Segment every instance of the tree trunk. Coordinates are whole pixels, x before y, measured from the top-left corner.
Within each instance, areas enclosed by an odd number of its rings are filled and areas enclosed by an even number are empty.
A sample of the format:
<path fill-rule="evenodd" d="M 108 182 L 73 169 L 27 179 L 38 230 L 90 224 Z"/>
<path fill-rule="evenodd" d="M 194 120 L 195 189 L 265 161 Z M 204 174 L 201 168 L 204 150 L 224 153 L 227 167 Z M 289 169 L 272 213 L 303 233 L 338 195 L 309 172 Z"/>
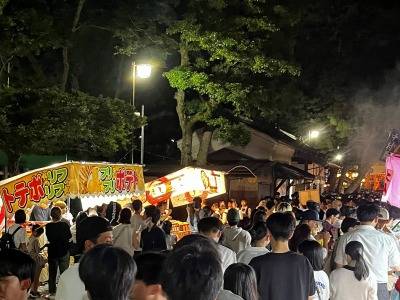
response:
<path fill-rule="evenodd" d="M 69 52 L 68 39 L 62 49 L 63 63 L 63 73 L 61 85 L 61 90 L 65 92 L 67 85 L 69 76 L 70 64 L 68 56 L 69 56 Z M 78 24 L 79 24 L 81 13 L 86 0 L 79 0 L 75 13 L 71 29 L 71 34 L 69 38 L 69 41 L 71 41 L 74 34 L 79 28 Z"/>
<path fill-rule="evenodd" d="M 181 165 L 186 166 L 190 165 L 192 161 L 192 138 L 194 122 L 189 117 L 186 112 L 185 103 L 185 99 L 186 95 L 184 90 L 178 90 L 175 94 L 175 98 L 177 102 L 176 108 L 182 133 L 181 154 Z M 189 66 L 189 52 L 186 44 L 181 44 L 180 49 L 180 55 L 181 57 L 180 64 L 183 68 Z"/>
<path fill-rule="evenodd" d="M 331 192 L 335 191 L 337 181 L 338 181 L 337 177 L 338 171 L 338 169 L 336 168 L 330 167 L 330 172 L 328 180 L 329 186 L 329 191 Z"/>
<path fill-rule="evenodd" d="M 71 30 L 73 33 L 78 30 L 79 27 L 78 26 L 80 19 L 81 13 L 86 0 L 79 0 L 77 8 L 75 14 L 72 26 L 72 30 Z"/>
<path fill-rule="evenodd" d="M 360 187 L 362 179 L 364 179 L 366 175 L 367 175 L 371 168 L 371 164 L 368 164 L 361 167 L 360 167 L 358 172 L 359 174 L 357 178 L 353 181 L 345 191 L 346 194 L 355 192 Z"/>
<path fill-rule="evenodd" d="M 178 90 L 175 95 L 175 98 L 177 102 L 176 110 L 178 115 L 180 125 L 182 134 L 181 153 L 181 165 L 186 166 L 190 165 L 192 161 L 192 136 L 193 132 L 191 122 L 187 118 L 185 111 L 185 91 Z"/>
<path fill-rule="evenodd" d="M 180 128 L 182 129 L 182 133 L 181 154 L 181 165 L 183 166 L 187 166 L 191 165 L 192 161 L 192 137 L 193 133 L 192 126 L 189 124 L 185 125 L 187 126 Z"/>
<path fill-rule="evenodd" d="M 343 182 L 345 181 L 346 177 L 346 173 L 348 172 L 349 168 L 348 166 L 343 166 L 342 170 L 341 171 L 341 176 L 338 181 L 336 189 L 337 194 L 338 193 L 342 193 Z"/>
<path fill-rule="evenodd" d="M 39 62 L 34 55 L 30 54 L 28 54 L 27 58 L 31 64 L 32 68 L 38 77 L 39 84 L 40 83 L 44 83 L 46 79 L 45 75 L 43 71 L 42 67 Z"/>
<path fill-rule="evenodd" d="M 6 153 L 8 160 L 8 173 L 9 177 L 15 176 L 19 174 L 20 173 L 19 168 L 20 161 L 21 157 L 21 154 L 19 153 L 6 152 Z"/>
<path fill-rule="evenodd" d="M 79 75 L 78 75 L 73 72 L 71 72 L 71 77 L 70 75 L 71 79 L 70 84 L 71 91 L 79 91 L 80 87 L 79 86 Z"/>
<path fill-rule="evenodd" d="M 63 66 L 63 72 L 61 86 L 61 90 L 64 91 L 66 90 L 67 83 L 69 74 L 70 64 L 69 66 L 68 52 L 68 48 L 69 47 L 65 46 L 62 48 Z"/>
<path fill-rule="evenodd" d="M 208 152 L 212 139 L 213 131 L 209 130 L 206 129 L 199 140 L 200 142 L 199 150 L 197 156 L 196 162 L 197 166 L 205 166 L 207 163 Z"/>

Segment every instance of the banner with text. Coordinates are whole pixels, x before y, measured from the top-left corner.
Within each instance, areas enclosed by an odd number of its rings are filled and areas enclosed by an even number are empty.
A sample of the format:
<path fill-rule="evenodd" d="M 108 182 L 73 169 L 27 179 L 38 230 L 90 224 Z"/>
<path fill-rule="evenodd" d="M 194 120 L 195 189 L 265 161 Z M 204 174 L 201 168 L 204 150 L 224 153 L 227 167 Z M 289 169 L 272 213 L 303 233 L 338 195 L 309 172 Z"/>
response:
<path fill-rule="evenodd" d="M 8 213 L 12 213 L 19 209 L 24 209 L 29 207 L 36 203 L 61 200 L 68 198 L 105 195 L 106 196 L 117 195 L 138 196 L 143 195 L 145 191 L 142 165 L 137 165 L 102 163 L 70 162 L 66 162 L 27 172 L 0 182 L 0 195 L 3 205 Z"/>

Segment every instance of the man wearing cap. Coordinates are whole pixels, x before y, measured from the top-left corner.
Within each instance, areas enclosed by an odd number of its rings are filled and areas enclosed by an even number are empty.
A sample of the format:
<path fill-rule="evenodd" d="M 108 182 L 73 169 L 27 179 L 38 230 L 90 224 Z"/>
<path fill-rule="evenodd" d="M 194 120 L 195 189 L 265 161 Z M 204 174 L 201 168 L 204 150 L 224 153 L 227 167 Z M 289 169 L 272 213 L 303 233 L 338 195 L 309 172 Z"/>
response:
<path fill-rule="evenodd" d="M 319 218 L 319 214 L 316 210 L 310 209 L 305 211 L 302 214 L 302 219 L 301 223 L 303 224 L 307 224 L 310 228 L 311 230 L 311 234 L 310 239 L 316 240 L 319 241 L 323 240 L 324 252 L 324 258 L 326 258 L 328 253 L 329 243 L 331 237 L 330 233 L 326 232 L 320 233 L 323 229 L 322 222 Z"/>
<path fill-rule="evenodd" d="M 230 225 L 223 230 L 223 240 L 222 244 L 235 252 L 236 254 L 242 250 L 243 250 L 250 246 L 251 242 L 251 237 L 250 233 L 243 229 L 237 226 L 240 221 L 240 214 L 238 210 L 234 208 L 228 209 L 227 218 L 227 222 Z"/>
<path fill-rule="evenodd" d="M 77 243 L 81 252 L 85 253 L 98 244 L 112 244 L 113 240 L 112 233 L 112 228 L 107 220 L 98 216 L 90 216 L 82 221 L 77 228 Z M 79 263 L 76 263 L 63 273 L 60 277 L 55 299 L 60 300 L 82 300 L 86 295 L 85 287 L 79 276 Z"/>

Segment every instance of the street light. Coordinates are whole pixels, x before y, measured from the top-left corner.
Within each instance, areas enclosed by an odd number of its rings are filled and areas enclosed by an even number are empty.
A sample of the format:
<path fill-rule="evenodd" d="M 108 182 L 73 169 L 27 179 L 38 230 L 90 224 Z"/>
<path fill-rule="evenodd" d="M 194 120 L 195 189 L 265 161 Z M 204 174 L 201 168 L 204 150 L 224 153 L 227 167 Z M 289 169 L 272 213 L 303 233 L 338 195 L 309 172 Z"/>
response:
<path fill-rule="evenodd" d="M 343 158 L 344 157 L 343 154 L 339 154 L 341 153 L 338 154 L 334 157 L 335 161 L 341 161 Z"/>
<path fill-rule="evenodd" d="M 133 75 L 132 84 L 132 105 L 134 108 L 135 104 L 135 98 L 136 80 L 136 76 L 137 76 L 144 79 L 148 78 L 151 76 L 152 66 L 149 64 L 136 64 L 134 61 L 132 64 L 132 71 Z M 142 125 L 141 130 L 141 152 L 140 161 L 142 165 L 144 161 L 144 125 Z M 134 162 L 134 141 L 132 137 L 131 161 L 132 165 Z M 144 117 L 144 105 L 142 105 L 141 110 L 141 116 Z"/>
<path fill-rule="evenodd" d="M 149 64 L 140 64 L 138 65 L 137 66 L 137 76 L 140 78 L 146 79 L 150 77 L 151 76 L 152 66 Z"/>
<path fill-rule="evenodd" d="M 320 131 L 318 130 L 312 130 L 310 131 L 309 132 L 309 137 L 310 141 L 312 139 L 317 139 L 320 135 Z"/>

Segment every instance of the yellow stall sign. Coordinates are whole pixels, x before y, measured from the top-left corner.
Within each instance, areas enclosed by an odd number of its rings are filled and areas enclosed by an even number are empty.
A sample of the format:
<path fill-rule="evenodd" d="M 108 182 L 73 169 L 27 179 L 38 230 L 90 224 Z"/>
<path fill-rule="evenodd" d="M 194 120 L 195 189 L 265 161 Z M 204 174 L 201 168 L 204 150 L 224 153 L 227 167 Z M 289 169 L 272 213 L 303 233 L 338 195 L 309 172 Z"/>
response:
<path fill-rule="evenodd" d="M 139 197 L 144 194 L 145 190 L 143 174 L 143 169 L 141 165 L 116 164 L 108 163 L 66 162 L 27 172 L 5 180 L 0 182 L 0 196 L 5 207 L 8 213 L 12 213 L 19 209 L 23 209 L 28 208 L 34 204 L 51 201 L 64 200 L 68 198 L 94 196 L 98 196 L 102 195 L 107 196 L 122 195 Z"/>

